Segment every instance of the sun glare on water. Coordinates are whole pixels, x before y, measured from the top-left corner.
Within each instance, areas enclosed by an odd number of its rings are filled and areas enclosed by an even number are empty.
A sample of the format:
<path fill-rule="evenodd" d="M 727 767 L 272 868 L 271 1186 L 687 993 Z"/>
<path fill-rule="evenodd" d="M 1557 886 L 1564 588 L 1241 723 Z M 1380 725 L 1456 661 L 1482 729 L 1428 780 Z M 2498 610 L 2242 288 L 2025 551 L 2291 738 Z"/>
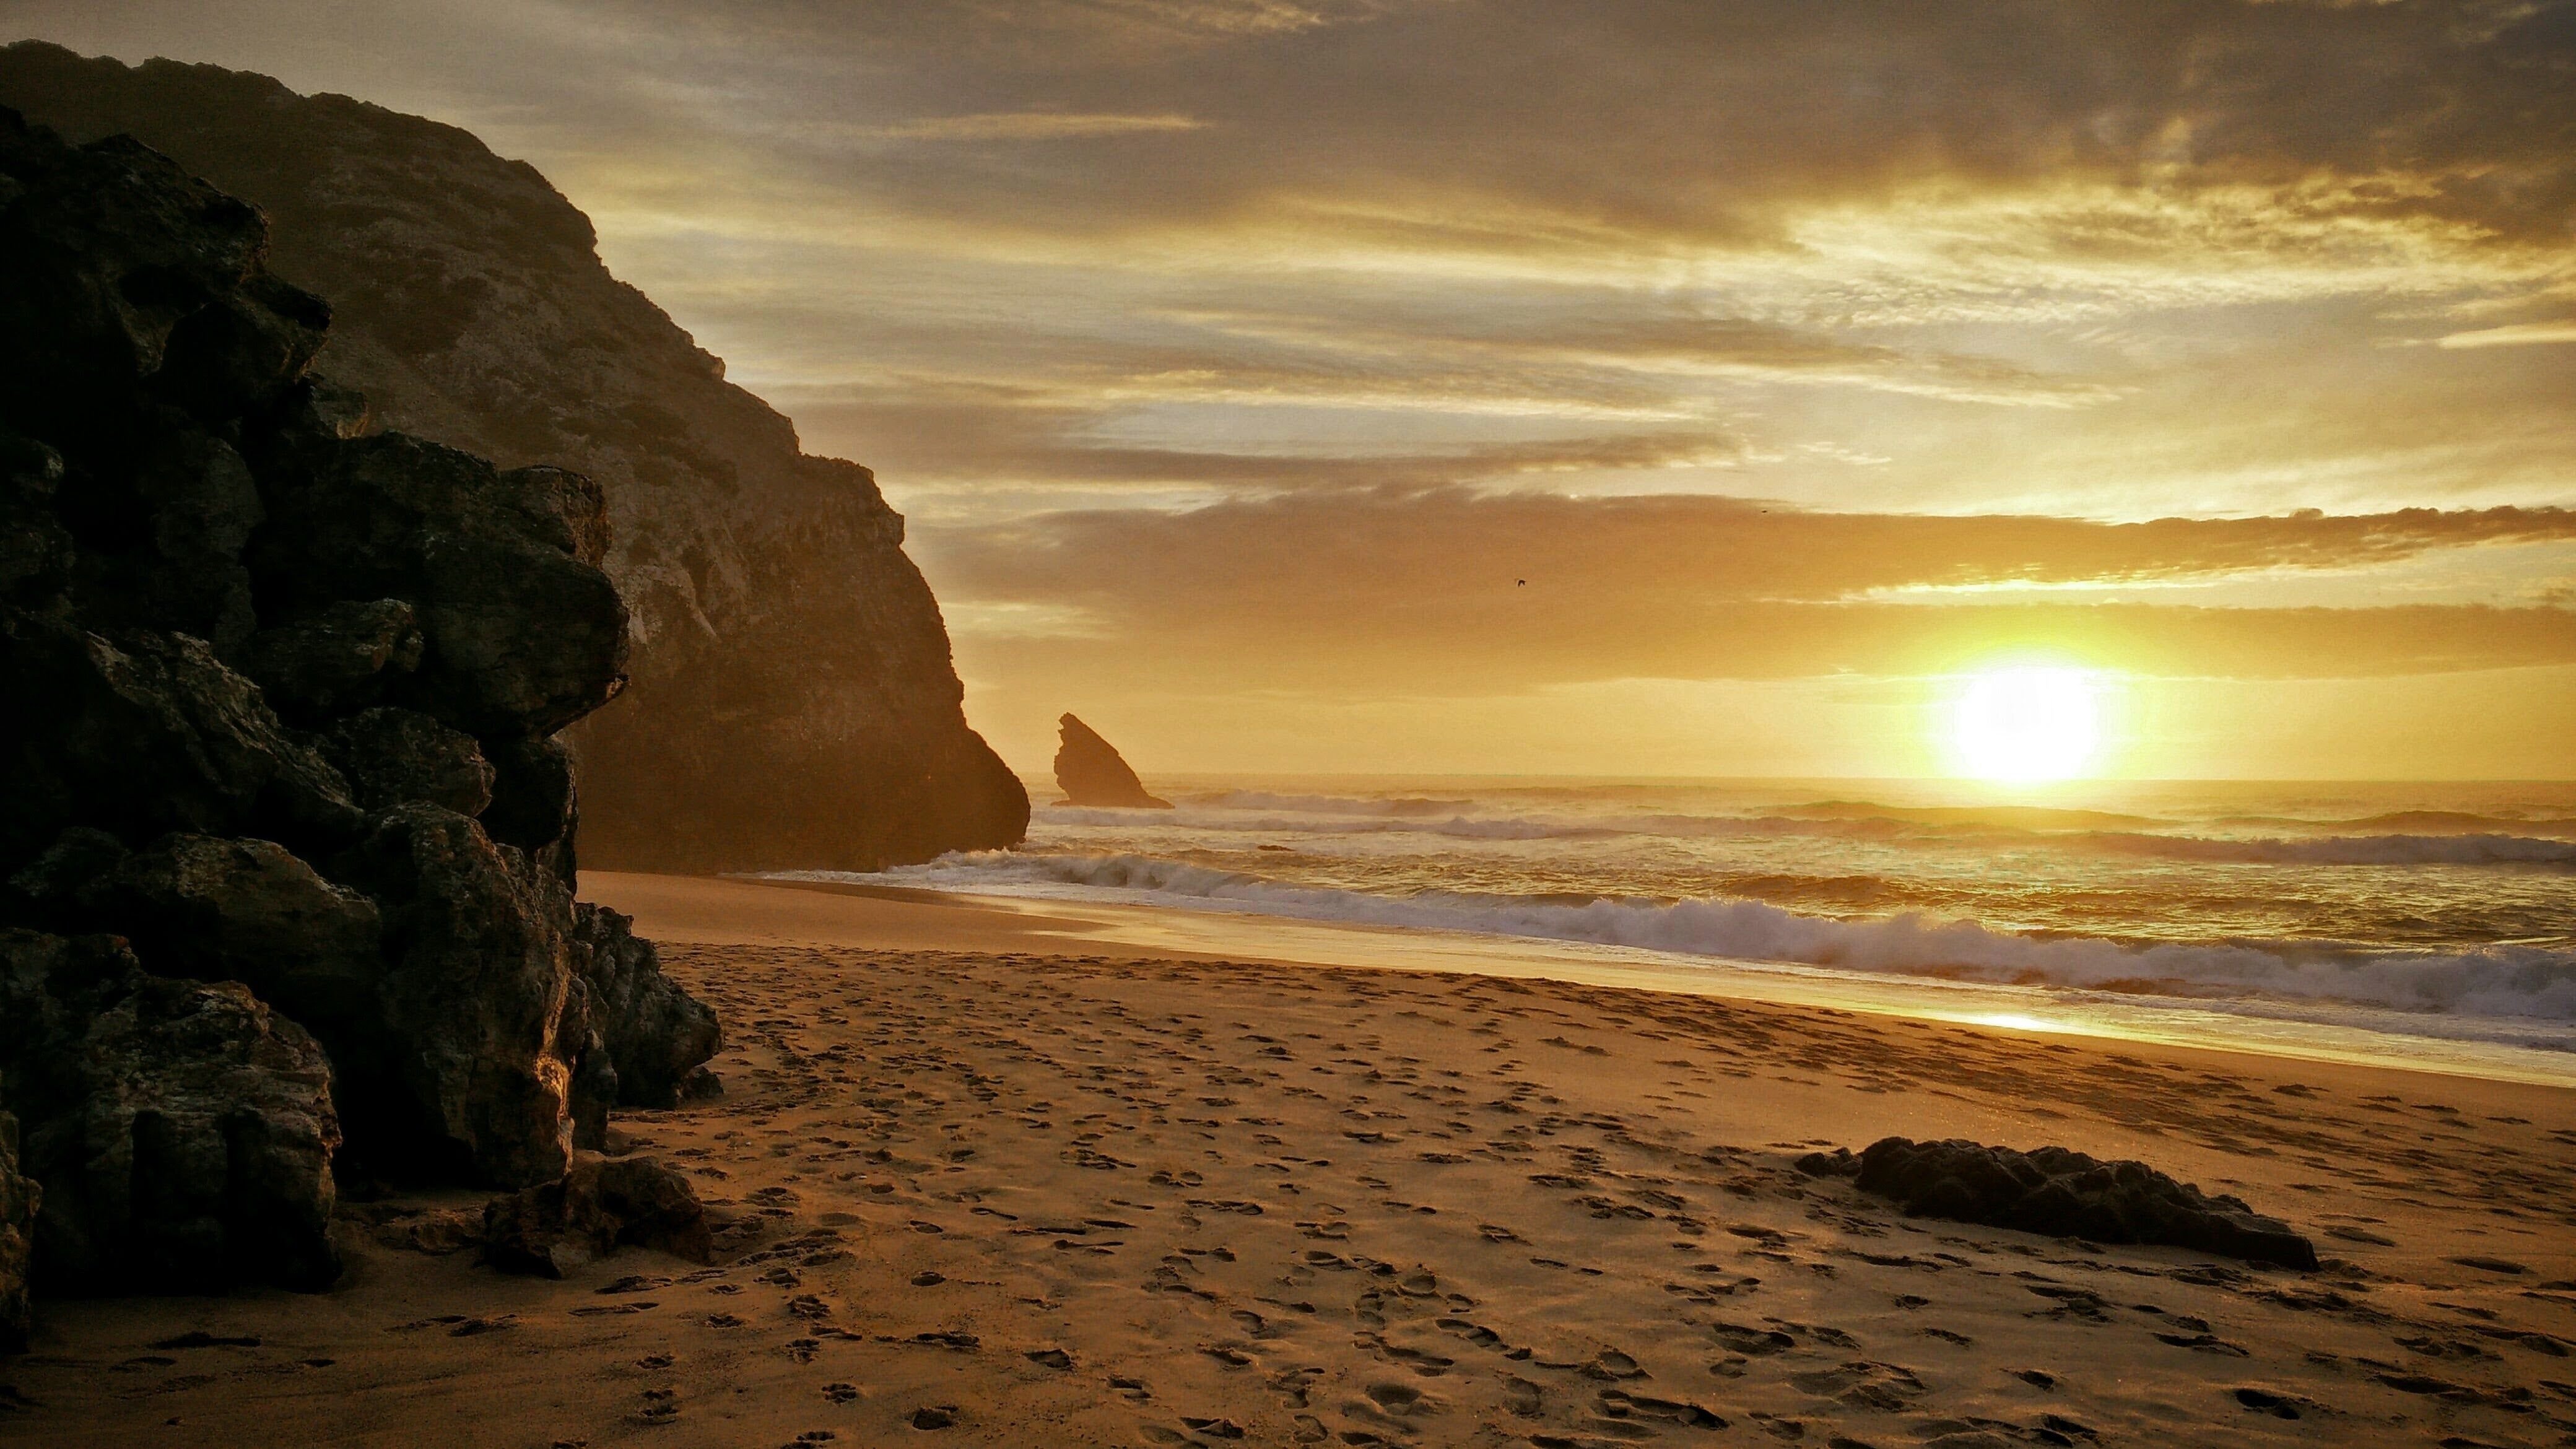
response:
<path fill-rule="evenodd" d="M 2018 667 L 1985 672 L 1971 677 L 1956 703 L 1953 722 L 1954 742 L 1966 773 L 1988 780 L 2022 782 L 2062 781 L 2083 774 L 2093 761 L 2100 738 L 2095 684 L 2084 671 L 2058 667 Z"/>

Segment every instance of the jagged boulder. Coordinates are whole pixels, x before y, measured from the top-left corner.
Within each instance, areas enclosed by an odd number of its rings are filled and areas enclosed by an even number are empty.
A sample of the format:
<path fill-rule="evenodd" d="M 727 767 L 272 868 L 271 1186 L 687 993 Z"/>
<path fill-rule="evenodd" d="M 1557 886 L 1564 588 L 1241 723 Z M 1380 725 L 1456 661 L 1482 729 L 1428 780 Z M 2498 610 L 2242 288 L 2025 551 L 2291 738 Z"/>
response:
<path fill-rule="evenodd" d="M 185 423 L 163 429 L 137 452 L 127 485 L 142 525 L 131 548 L 99 558 L 99 576 L 89 592 L 94 600 L 118 599 L 122 606 L 109 611 L 131 622 L 169 629 L 207 640 L 219 657 L 233 658 L 256 629 L 250 575 L 241 562 L 241 552 L 265 514 L 249 467 L 229 442 Z"/>
<path fill-rule="evenodd" d="M 112 931 L 127 938 L 158 973 L 208 981 L 238 981 L 318 1034 L 345 1058 L 364 1041 L 351 1026 L 370 1020 L 381 967 L 379 911 L 366 896 L 323 879 L 312 867 L 271 841 L 173 834 L 131 853 L 104 832 L 75 829 L 8 884 L 23 916 L 65 933 Z"/>
<path fill-rule="evenodd" d="M 1171 803 L 1149 794 L 1134 771 L 1105 739 L 1069 712 L 1060 717 L 1060 747 L 1054 759 L 1054 773 L 1068 804 L 1083 806 L 1172 809 Z"/>
<path fill-rule="evenodd" d="M 283 453 L 265 481 L 271 520 L 252 543 L 249 560 L 263 600 L 289 611 L 388 597 L 412 604 L 426 646 L 417 669 L 390 682 L 388 697 L 481 736 L 549 735 L 596 709 L 625 684 L 628 612 L 598 561 L 605 529 L 603 500 L 595 484 L 557 468 L 499 471 L 483 458 L 405 435 L 389 433 Z"/>
<path fill-rule="evenodd" d="M 636 1158 L 586 1158 L 563 1177 L 493 1201 L 486 1208 L 483 1241 L 486 1261 L 505 1272 L 560 1278 L 567 1269 L 625 1246 L 641 1246 L 702 1264 L 712 1256 L 712 1236 L 705 1211 L 684 1176 L 658 1161 Z"/>
<path fill-rule="evenodd" d="M 252 634 L 243 652 L 242 672 L 259 684 L 269 702 L 290 718 L 310 720 L 378 704 L 391 684 L 418 669 L 425 647 L 413 606 L 397 598 L 368 601 L 346 600 L 324 604 Z"/>
<path fill-rule="evenodd" d="M 29 1287 L 35 1221 L 41 1205 L 42 1188 L 21 1172 L 19 1125 L 14 1115 L 0 1110 L 0 1354 L 22 1350 L 27 1345 L 31 1314 Z"/>
<path fill-rule="evenodd" d="M 481 816 L 494 799 L 495 771 L 474 737 L 416 711 L 381 705 L 337 721 L 321 737 L 322 754 L 341 771 L 363 809 L 379 813 L 406 803 L 429 803 L 465 816 Z"/>
<path fill-rule="evenodd" d="M 2318 1262 L 2312 1243 L 2277 1219 L 2261 1216 L 2234 1196 L 2212 1196 L 2135 1160 L 2104 1161 L 2061 1147 L 2041 1147 L 2028 1153 L 1956 1139 L 1926 1143 L 1890 1136 L 1860 1153 L 1811 1154 L 1798 1164 L 1811 1175 L 1852 1175 L 1862 1190 L 1893 1199 L 1909 1214 L 2106 1243 L 2174 1246 L 2255 1262 L 2313 1271 Z"/>
<path fill-rule="evenodd" d="M 288 733 L 251 683 L 222 665 L 206 642 L 186 635 L 137 632 L 110 638 L 51 613 L 0 612 L 0 865 L 14 868 L 75 823 L 98 826 L 135 841 L 176 830 L 219 835 L 247 834 L 322 849 L 353 838 L 363 822 L 344 781 L 310 746 Z"/>
<path fill-rule="evenodd" d="M 50 440 L 111 455 L 130 452 L 137 440 L 129 428 L 141 401 L 165 402 L 205 419 L 238 418 L 295 378 L 320 348 L 329 319 L 328 305 L 266 272 L 267 226 L 254 207 L 188 175 L 177 163 L 126 136 L 72 148 L 14 123 L 0 128 L 0 173 L 12 181 L 7 232 L 0 236 L 0 333 L 54 345 L 0 349 L 0 420 Z"/>
<path fill-rule="evenodd" d="M 0 427 L 0 607 L 41 607 L 64 596 L 77 560 L 76 543 L 51 507 L 65 475 L 64 461 L 56 450 Z"/>
<path fill-rule="evenodd" d="M 327 1061 L 312 1037 L 232 983 L 209 984 L 149 976 L 115 937 L 74 938 L 0 929 L 0 1089 L 23 1116 L 22 1168 L 44 1186 L 34 1234 L 33 1281 L 47 1290 L 203 1292 L 256 1281 L 317 1290 L 337 1278 L 340 1264 L 329 1234 L 334 1195 L 331 1160 L 340 1142 Z"/>
<path fill-rule="evenodd" d="M 666 1109 L 677 1106 L 705 1076 L 703 1065 L 721 1049 L 721 1031 L 714 1013 L 662 974 L 655 943 L 632 934 L 632 918 L 604 907 L 582 902 L 574 906 L 578 972 L 586 985 L 609 1065 L 615 1074 L 617 1106 Z"/>
<path fill-rule="evenodd" d="M 473 820 L 435 806 L 414 803 L 389 811 L 335 870 L 372 896 L 382 912 L 385 966 L 376 995 L 385 1042 L 373 1061 L 347 1064 L 342 1097 L 371 1171 L 518 1187 L 559 1177 L 570 1159 L 569 1095 L 576 1044 L 558 1040 L 572 972 L 569 899 L 561 885 L 506 847 L 496 846 Z"/>

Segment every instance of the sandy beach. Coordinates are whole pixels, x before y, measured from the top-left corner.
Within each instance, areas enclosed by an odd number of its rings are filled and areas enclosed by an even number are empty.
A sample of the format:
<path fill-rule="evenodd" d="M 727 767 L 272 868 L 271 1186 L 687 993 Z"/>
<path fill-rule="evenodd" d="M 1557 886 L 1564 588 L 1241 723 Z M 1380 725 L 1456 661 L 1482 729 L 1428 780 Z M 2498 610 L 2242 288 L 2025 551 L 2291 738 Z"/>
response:
<path fill-rule="evenodd" d="M 1104 931 L 1098 919 L 904 896 L 594 872 L 585 893 L 636 915 L 672 974 L 723 1016 L 725 1097 L 671 1112 L 620 1114 L 614 1145 L 680 1164 L 725 1223 L 709 1266 L 627 1249 L 553 1281 L 503 1277 L 447 1246 L 472 1193 L 343 1205 L 350 1274 L 328 1294 L 45 1303 L 30 1355 L 0 1366 L 0 1441 L 67 1445 L 1421 1444 L 2360 1444 L 2537 1445 L 2576 1442 L 2576 1094 L 2558 1087 L 2087 1039 L 1619 986 L 1421 969 L 1390 939 L 1378 970 L 1280 947 L 1225 961 L 1188 949 L 1189 922 Z M 2315 1239 L 2326 1266 L 2307 1274 L 1923 1220 L 1791 1164 L 1805 1152 L 1898 1133 L 2132 1156 L 2286 1219 Z"/>

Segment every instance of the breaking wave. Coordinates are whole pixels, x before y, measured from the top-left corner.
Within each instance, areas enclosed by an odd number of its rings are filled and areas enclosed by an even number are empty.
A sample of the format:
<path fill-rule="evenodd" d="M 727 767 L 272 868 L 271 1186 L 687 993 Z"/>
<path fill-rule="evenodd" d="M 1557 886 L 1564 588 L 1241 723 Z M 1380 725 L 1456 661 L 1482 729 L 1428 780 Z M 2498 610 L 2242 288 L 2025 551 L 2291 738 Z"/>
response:
<path fill-rule="evenodd" d="M 947 856 L 929 864 L 860 877 L 830 872 L 782 872 L 783 879 L 853 879 L 955 890 L 1034 894 L 1103 891 L 1160 904 L 1209 906 L 1305 919 L 1462 931 L 1860 972 L 2208 998 L 2243 997 L 2354 1004 L 2421 1013 L 2576 1022 L 2576 950 L 2497 943 L 2458 952 L 2372 950 L 2333 940 L 2133 944 L 2094 937 L 2021 935 L 1966 921 L 1913 914 L 1853 920 L 1807 915 L 1758 901 L 1712 897 L 1668 902 L 1440 892 L 1394 895 L 1284 883 L 1234 871 L 1131 854 L 1047 854 L 999 852 Z"/>
<path fill-rule="evenodd" d="M 2304 839 L 2234 839 L 2142 834 L 2105 834 L 2080 838 L 2080 843 L 2096 849 L 2190 861 L 2335 865 L 2499 865 L 2514 864 L 2576 866 L 2576 842 L 2501 834 L 2333 836 Z"/>
<path fill-rule="evenodd" d="M 1417 797 L 1376 800 L 1240 792 L 1194 798 L 1176 811 L 1044 806 L 1043 819 L 1057 825 L 1170 828 L 1248 835 L 1424 835 L 1475 840 L 1599 839 L 1627 835 L 1689 839 L 1798 837 L 1985 845 L 2031 843 L 2061 849 L 2216 864 L 2538 866 L 2576 868 L 2576 841 L 2501 833 L 2380 834 L 2241 838 L 2126 830 L 2041 831 L 1988 822 L 1931 820 L 1895 814 L 1637 815 L 1626 816 L 1474 815 L 1456 811 L 1470 802 Z"/>

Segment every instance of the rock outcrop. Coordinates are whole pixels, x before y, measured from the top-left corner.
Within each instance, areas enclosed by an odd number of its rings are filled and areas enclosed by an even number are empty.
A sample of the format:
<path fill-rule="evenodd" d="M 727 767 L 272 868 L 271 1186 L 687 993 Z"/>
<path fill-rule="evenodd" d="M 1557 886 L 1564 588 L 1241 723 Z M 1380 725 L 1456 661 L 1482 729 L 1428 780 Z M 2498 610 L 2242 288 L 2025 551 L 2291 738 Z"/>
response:
<path fill-rule="evenodd" d="M 22 1173 L 18 1122 L 13 1114 L 0 1110 L 0 1354 L 23 1350 L 27 1344 L 31 1318 L 29 1281 L 32 1259 L 34 1225 L 41 1203 L 41 1187 Z"/>
<path fill-rule="evenodd" d="M 564 1177 L 491 1202 L 485 1211 L 483 1245 L 486 1260 L 500 1271 L 560 1278 L 568 1268 L 626 1246 L 646 1247 L 702 1264 L 712 1256 L 712 1236 L 706 1213 L 684 1177 L 661 1163 L 641 1158 L 583 1159 Z"/>
<path fill-rule="evenodd" d="M 452 484 L 505 509 L 539 500 L 548 482 L 517 470 L 559 463 L 599 482 L 613 528 L 603 561 L 629 605 L 633 681 L 626 704 L 579 727 L 588 857 L 635 869 L 869 868 L 1016 842 L 1027 826 L 1026 792 L 966 722 L 940 613 L 867 469 L 802 454 L 789 421 L 723 378 L 723 365 L 599 262 L 589 221 L 526 165 L 498 159 L 467 132 L 335 96 L 300 96 L 261 76 L 155 60 L 134 68 L 29 41 L 0 50 L 0 100 L 81 140 L 128 132 L 269 214 L 277 273 L 334 300 L 336 314 L 319 365 L 369 399 L 325 395 L 314 407 L 347 429 L 373 422 L 439 438 L 495 460 L 516 483 L 499 492 L 461 460 Z M 581 703 L 555 659 L 475 652 L 477 616 L 440 605 L 441 588 L 595 621 L 596 591 L 573 571 L 468 528 L 452 553 L 425 553 L 370 532 L 406 504 L 380 486 L 327 494 L 363 512 L 350 518 L 294 496 L 270 505 L 313 523 L 285 537 L 311 587 L 267 609 L 240 664 L 289 714 L 393 702 L 482 736 L 505 719 L 540 736 Z M 251 502 L 232 458 L 180 451 L 165 467 L 220 473 L 234 484 L 167 528 L 152 557 L 174 608 L 183 601 L 221 651 L 249 625 L 244 578 L 223 561 Z M 447 486 L 409 440 L 336 451 L 337 467 L 361 486 L 384 469 L 407 487 Z M 568 620 L 561 635 L 514 644 L 586 652 L 599 642 Z M 540 565 L 525 577 L 493 569 L 507 556 Z M 382 598 L 417 604 L 416 619 L 380 605 Z M 261 338 L 319 339 L 271 327 Z M 427 639 L 432 663 L 408 663 Z"/>
<path fill-rule="evenodd" d="M 574 907 L 575 972 L 584 986 L 592 1019 L 598 1023 L 605 1063 L 615 1075 L 614 1105 L 665 1110 L 702 1091 L 708 1079 L 702 1064 L 720 1047 L 720 1030 L 712 1012 L 663 976 L 654 942 L 633 935 L 631 918 L 612 910 L 582 902 Z"/>
<path fill-rule="evenodd" d="M 2281 1221 L 2260 1215 L 2234 1196 L 2211 1196 L 2135 1160 L 2102 1161 L 2062 1147 L 2042 1147 L 2028 1153 L 1961 1140 L 1922 1142 L 1892 1136 L 1872 1144 L 1856 1157 L 1846 1150 L 1808 1155 L 1798 1165 L 1812 1175 L 1854 1175 L 1859 1189 L 1896 1200 L 1907 1214 L 2000 1227 L 2055 1237 L 2078 1237 L 2100 1243 L 2174 1246 L 2255 1262 L 2313 1271 L 2319 1264 L 2312 1243 Z"/>
<path fill-rule="evenodd" d="M 1137 775 L 1113 746 L 1069 712 L 1060 717 L 1060 747 L 1054 759 L 1054 773 L 1067 805 L 1102 807 L 1172 809 L 1171 803 L 1147 793 Z"/>
<path fill-rule="evenodd" d="M 329 324 L 329 307 L 267 274 L 260 214 L 127 138 L 75 147 L 0 110 L 0 751 L 0 1098 L 20 1120 L 18 1170 L 35 1182 L 32 1280 L 46 1291 L 204 1290 L 252 1280 L 318 1289 L 339 1271 L 329 1237 L 335 1172 L 518 1188 L 559 1181 L 571 1161 L 577 1105 L 599 1135 L 607 1105 L 630 1096 L 669 1105 L 718 1045 L 713 1017 L 662 977 L 650 945 L 572 903 L 572 757 L 553 735 L 617 694 L 630 647 L 624 606 L 605 572 L 606 509 L 596 486 L 554 467 L 508 469 L 434 443 L 350 426 L 355 404 L 305 374 Z M 0 1184 L 0 1226 L 22 1199 Z"/>
<path fill-rule="evenodd" d="M 330 1164 L 340 1139 L 327 1062 L 316 1040 L 234 983 L 206 984 L 150 975 L 114 937 L 69 938 L 0 928 L 0 1087 L 25 1118 L 20 1167 L 43 1188 L 34 1234 L 33 1282 L 46 1291 L 214 1291 L 247 1281 L 318 1290 L 340 1273 L 328 1230 L 335 1194 Z"/>

